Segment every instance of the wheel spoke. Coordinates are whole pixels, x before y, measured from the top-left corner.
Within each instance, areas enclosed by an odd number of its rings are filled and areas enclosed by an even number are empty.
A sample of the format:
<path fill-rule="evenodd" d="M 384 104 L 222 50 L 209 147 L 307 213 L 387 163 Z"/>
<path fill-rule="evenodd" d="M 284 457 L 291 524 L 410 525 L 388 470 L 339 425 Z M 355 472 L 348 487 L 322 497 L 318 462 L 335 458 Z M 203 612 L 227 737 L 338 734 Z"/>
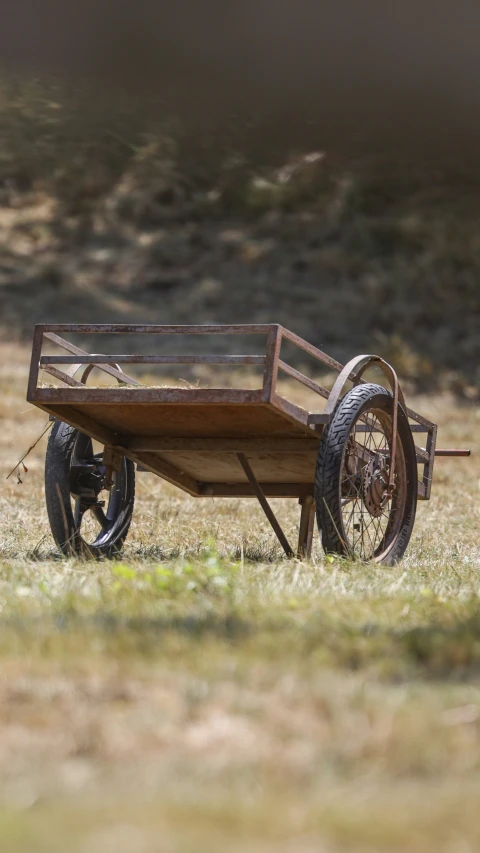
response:
<path fill-rule="evenodd" d="M 359 496 L 357 495 L 356 495 L 353 500 L 354 500 L 354 504 L 347 521 L 345 526 L 347 531 L 353 519 L 357 504 L 359 500 Z"/>
<path fill-rule="evenodd" d="M 91 508 L 92 513 L 100 525 L 103 531 L 109 527 L 110 523 L 101 506 L 95 506 Z"/>
<path fill-rule="evenodd" d="M 82 504 L 82 500 L 80 497 L 76 497 L 74 505 L 74 523 L 77 530 L 80 530 L 81 525 L 83 517 L 85 510 L 84 506 Z"/>
<path fill-rule="evenodd" d="M 377 528 L 375 526 L 376 522 L 376 518 L 371 518 L 370 522 L 367 522 L 364 529 L 368 536 L 370 543 L 372 551 L 371 552 L 371 557 L 375 554 L 377 538 L 376 532 Z M 370 534 L 370 530 L 373 526 L 373 542 Z"/>

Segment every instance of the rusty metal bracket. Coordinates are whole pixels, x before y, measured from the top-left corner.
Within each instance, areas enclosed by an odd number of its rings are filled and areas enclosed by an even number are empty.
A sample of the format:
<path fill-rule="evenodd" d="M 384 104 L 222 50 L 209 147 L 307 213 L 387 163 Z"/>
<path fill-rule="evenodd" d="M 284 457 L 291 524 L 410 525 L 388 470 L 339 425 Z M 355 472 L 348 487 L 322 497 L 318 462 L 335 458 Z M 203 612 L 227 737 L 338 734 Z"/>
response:
<path fill-rule="evenodd" d="M 257 498 L 275 533 L 287 556 L 293 557 L 294 553 L 283 531 L 260 486 L 246 457 L 243 453 L 236 453 L 237 457 Z"/>
<path fill-rule="evenodd" d="M 122 455 L 109 446 L 105 446 L 104 449 L 102 462 L 106 469 L 105 481 L 105 485 L 108 490 L 113 486 L 113 472 L 120 473 L 122 465 L 123 457 Z"/>
<path fill-rule="evenodd" d="M 121 471 L 123 456 L 119 453 L 108 446 L 104 447 L 102 464 L 108 468 L 109 468 L 118 473 Z"/>

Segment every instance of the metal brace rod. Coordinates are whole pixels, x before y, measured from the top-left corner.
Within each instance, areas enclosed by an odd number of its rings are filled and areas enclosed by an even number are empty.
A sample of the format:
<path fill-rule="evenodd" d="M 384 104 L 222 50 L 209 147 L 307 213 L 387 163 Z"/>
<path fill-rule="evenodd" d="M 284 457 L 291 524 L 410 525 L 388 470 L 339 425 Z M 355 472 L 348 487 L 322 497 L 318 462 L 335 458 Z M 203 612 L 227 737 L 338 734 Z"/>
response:
<path fill-rule="evenodd" d="M 237 453 L 237 457 L 261 506 L 285 552 L 288 557 L 293 557 L 294 553 L 261 488 L 244 453 Z"/>

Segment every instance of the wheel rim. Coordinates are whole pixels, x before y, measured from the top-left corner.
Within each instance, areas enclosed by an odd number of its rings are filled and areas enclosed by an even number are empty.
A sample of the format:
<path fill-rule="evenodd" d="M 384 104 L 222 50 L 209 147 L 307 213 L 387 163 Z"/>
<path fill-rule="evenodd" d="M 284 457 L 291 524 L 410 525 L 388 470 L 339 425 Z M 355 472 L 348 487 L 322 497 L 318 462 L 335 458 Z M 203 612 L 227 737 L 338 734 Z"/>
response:
<path fill-rule="evenodd" d="M 392 429 L 392 418 L 388 412 L 378 409 L 370 409 L 361 413 L 352 426 L 343 453 L 340 489 L 341 513 L 343 531 L 338 531 L 346 552 L 351 556 L 366 560 L 382 561 L 393 547 L 400 532 L 406 505 L 407 479 L 404 449 L 398 435 L 396 453 L 394 487 L 391 497 L 388 491 L 391 461 Z"/>
<path fill-rule="evenodd" d="M 123 459 L 120 472 L 112 471 L 112 485 L 107 490 L 106 481 L 106 468 L 102 465 L 103 452 L 94 452 L 92 439 L 79 432 L 74 443 L 70 463 L 70 493 L 75 533 L 89 548 L 98 549 L 108 545 L 113 531 L 117 526 L 123 510 L 126 479 L 126 465 Z"/>

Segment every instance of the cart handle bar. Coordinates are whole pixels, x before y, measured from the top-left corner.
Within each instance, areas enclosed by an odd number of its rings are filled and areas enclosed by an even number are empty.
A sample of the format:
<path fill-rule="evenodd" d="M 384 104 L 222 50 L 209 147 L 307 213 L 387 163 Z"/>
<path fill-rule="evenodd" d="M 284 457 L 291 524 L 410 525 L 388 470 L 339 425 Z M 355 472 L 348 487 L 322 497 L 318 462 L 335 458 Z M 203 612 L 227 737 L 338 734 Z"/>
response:
<path fill-rule="evenodd" d="M 435 449 L 435 456 L 442 457 L 468 457 L 472 454 L 470 449 Z"/>

